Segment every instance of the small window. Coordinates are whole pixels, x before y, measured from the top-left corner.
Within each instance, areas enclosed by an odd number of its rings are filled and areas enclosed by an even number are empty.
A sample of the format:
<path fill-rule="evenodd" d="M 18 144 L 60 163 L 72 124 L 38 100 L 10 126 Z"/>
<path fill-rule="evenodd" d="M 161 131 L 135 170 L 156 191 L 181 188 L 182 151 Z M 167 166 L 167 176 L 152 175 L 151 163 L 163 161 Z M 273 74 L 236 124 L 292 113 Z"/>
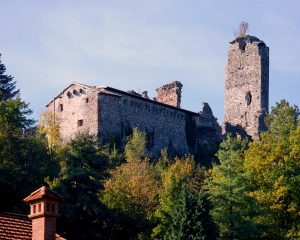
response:
<path fill-rule="evenodd" d="M 89 98 L 86 98 L 85 101 L 85 103 L 89 103 Z"/>
<path fill-rule="evenodd" d="M 38 204 L 38 212 L 41 212 L 41 204 Z"/>
<path fill-rule="evenodd" d="M 68 98 L 72 98 L 72 93 L 71 92 L 67 92 L 67 94 Z"/>
<path fill-rule="evenodd" d="M 36 212 L 36 205 L 33 205 L 33 214 L 37 213 Z"/>
<path fill-rule="evenodd" d="M 252 96 L 250 92 L 251 91 L 248 91 L 245 96 L 245 100 L 248 107 L 250 105 L 252 100 Z"/>
<path fill-rule="evenodd" d="M 85 91 L 84 90 L 80 88 L 79 92 L 81 93 L 79 94 L 85 94 Z"/>
<path fill-rule="evenodd" d="M 62 112 L 63 110 L 63 104 L 59 104 L 59 111 Z"/>
<path fill-rule="evenodd" d="M 78 120 L 78 127 L 84 126 L 83 125 L 83 120 L 81 119 L 82 120 Z"/>
<path fill-rule="evenodd" d="M 78 91 L 77 90 L 73 90 L 73 94 L 76 95 L 78 95 Z"/>
<path fill-rule="evenodd" d="M 55 210 L 55 204 L 52 204 L 52 211 L 54 214 Z"/>

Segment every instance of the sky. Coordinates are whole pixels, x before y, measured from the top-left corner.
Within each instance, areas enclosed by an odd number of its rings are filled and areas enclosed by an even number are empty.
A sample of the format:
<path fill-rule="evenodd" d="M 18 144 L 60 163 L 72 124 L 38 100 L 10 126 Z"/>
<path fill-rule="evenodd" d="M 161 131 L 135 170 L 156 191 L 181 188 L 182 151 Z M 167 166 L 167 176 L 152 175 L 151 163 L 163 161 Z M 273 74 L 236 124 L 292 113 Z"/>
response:
<path fill-rule="evenodd" d="M 257 37 L 264 41 L 270 49 L 270 107 L 283 98 L 293 104 L 300 105 L 300 26 L 300 0 L 254 0 L 250 1 L 234 0 L 123 0 L 25 0 L 0 0 L 1 17 L 0 24 L 0 46 L 1 60 L 7 69 L 7 73 L 15 77 L 22 99 L 29 103 L 35 120 L 50 100 L 71 83 L 75 82 L 95 86 L 104 85 L 128 91 L 132 89 L 138 92 L 147 90 L 151 98 L 155 96 L 157 87 L 175 80 L 182 82 L 182 108 L 196 112 L 200 111 L 202 102 L 208 102 L 220 124 L 223 120 L 224 110 L 224 76 L 229 42 L 234 39 L 234 33 L 241 21 L 249 22 L 249 34 Z"/>

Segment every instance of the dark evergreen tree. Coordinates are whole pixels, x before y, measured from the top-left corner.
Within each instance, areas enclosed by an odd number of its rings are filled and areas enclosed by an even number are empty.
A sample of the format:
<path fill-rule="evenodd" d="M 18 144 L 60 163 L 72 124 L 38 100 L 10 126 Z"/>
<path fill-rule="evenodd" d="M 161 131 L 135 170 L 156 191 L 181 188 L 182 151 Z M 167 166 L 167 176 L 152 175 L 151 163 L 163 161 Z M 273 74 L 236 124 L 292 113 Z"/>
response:
<path fill-rule="evenodd" d="M 8 75 L 5 74 L 6 70 L 6 69 L 5 65 L 1 63 L 1 53 L 0 55 L 0 101 L 6 101 L 15 97 L 19 92 L 18 88 L 17 90 L 16 87 L 16 81 L 14 81 L 12 76 Z"/>
<path fill-rule="evenodd" d="M 239 138 L 233 138 L 229 136 L 224 142 L 223 141 L 217 154 L 220 164 L 215 164 L 211 171 L 211 177 L 207 180 L 208 186 L 209 198 L 213 205 L 213 208 L 211 212 L 214 220 L 218 226 L 220 234 L 220 239 L 260 239 L 258 231 L 257 225 L 253 223 L 253 217 L 257 216 L 259 209 L 252 198 L 247 195 L 247 191 L 249 190 L 248 183 L 243 166 L 245 149 L 247 148 L 247 140 L 243 140 Z"/>
<path fill-rule="evenodd" d="M 183 239 L 193 240 L 200 239 L 216 239 L 216 229 L 209 214 L 210 206 L 203 188 L 204 171 L 196 166 L 195 165 L 193 159 L 188 157 L 181 160 L 177 159 L 163 174 L 163 187 L 160 199 L 160 204 L 156 212 L 156 216 L 158 221 L 157 225 L 153 230 L 152 238 L 156 239 L 176 240 Z"/>
<path fill-rule="evenodd" d="M 62 216 L 58 225 L 61 226 L 60 232 L 69 239 L 103 239 L 101 233 L 104 228 L 103 225 L 103 221 L 105 217 L 105 208 L 99 199 L 98 195 L 103 187 L 102 183 L 106 174 L 106 170 L 108 166 L 108 160 L 107 156 L 99 152 L 96 146 L 96 143 L 93 137 L 86 134 L 79 135 L 63 150 L 61 164 L 62 167 L 58 178 L 49 183 L 52 188 L 64 197 L 64 201 L 61 205 L 60 211 Z"/>

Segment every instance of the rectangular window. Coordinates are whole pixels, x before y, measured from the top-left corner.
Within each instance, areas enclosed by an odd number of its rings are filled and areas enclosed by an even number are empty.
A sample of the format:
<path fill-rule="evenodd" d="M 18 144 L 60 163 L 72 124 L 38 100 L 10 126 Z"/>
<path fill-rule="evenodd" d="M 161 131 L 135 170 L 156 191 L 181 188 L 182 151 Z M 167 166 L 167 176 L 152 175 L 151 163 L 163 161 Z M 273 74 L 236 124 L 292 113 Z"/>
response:
<path fill-rule="evenodd" d="M 84 126 L 83 125 L 83 120 L 81 119 L 82 120 L 78 120 L 78 127 Z"/>
<path fill-rule="evenodd" d="M 36 212 L 36 205 L 33 205 L 33 214 L 37 213 Z"/>
<path fill-rule="evenodd" d="M 59 104 L 59 111 L 62 112 L 63 110 L 63 104 Z"/>
<path fill-rule="evenodd" d="M 86 98 L 85 101 L 85 103 L 89 103 L 89 98 Z"/>
<path fill-rule="evenodd" d="M 41 212 L 41 204 L 38 204 L 38 212 Z"/>

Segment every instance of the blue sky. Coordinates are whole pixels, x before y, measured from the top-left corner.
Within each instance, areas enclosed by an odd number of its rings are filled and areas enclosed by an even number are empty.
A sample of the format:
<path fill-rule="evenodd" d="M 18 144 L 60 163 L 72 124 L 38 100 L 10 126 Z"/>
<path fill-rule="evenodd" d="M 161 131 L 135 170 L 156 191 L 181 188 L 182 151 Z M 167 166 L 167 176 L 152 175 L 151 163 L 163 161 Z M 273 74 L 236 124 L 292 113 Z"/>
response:
<path fill-rule="evenodd" d="M 249 34 L 257 36 L 270 47 L 270 105 L 284 98 L 293 104 L 300 105 L 300 26 L 300 0 L 254 0 L 250 1 L 226 0 L 212 0 L 208 1 L 194 0 L 130 0 L 126 1 L 104 0 L 56 0 L 51 1 L 41 0 L 0 0 L 1 7 L 0 36 L 0 52 L 8 73 L 14 76 L 23 99 L 30 103 L 36 119 L 47 102 L 73 81 L 93 85 L 106 85 L 124 90 L 149 91 L 149 96 L 154 97 L 156 87 L 177 79 L 183 83 L 183 91 L 182 108 L 198 112 L 203 101 L 209 103 L 219 122 L 223 121 L 224 76 L 228 44 L 233 38 L 233 32 L 241 21 L 249 22 Z"/>

